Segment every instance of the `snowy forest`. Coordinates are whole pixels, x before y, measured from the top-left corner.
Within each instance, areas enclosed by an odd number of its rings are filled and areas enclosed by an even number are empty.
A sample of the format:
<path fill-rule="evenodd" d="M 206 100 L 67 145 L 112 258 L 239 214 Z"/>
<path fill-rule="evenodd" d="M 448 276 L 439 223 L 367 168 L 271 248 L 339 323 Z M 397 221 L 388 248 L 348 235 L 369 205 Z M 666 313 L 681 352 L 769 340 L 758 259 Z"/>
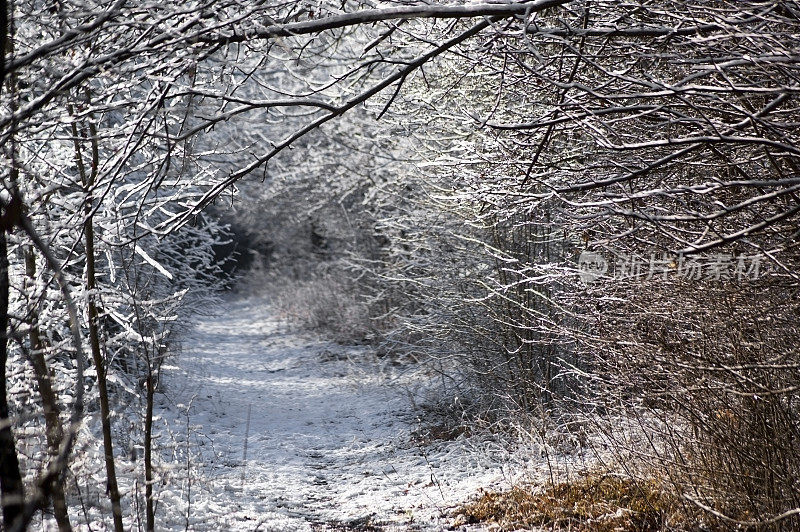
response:
<path fill-rule="evenodd" d="M 0 0 L 0 158 L 0 489 L 3 530 L 541 530 L 800 530 L 800 2 L 778 0 Z"/>

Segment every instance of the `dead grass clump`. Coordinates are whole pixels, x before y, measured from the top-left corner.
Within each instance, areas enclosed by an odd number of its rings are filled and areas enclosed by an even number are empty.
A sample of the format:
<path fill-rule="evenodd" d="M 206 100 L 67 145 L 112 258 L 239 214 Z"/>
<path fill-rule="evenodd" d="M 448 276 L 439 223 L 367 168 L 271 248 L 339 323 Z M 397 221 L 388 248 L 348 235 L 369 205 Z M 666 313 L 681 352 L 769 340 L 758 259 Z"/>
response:
<path fill-rule="evenodd" d="M 495 522 L 506 530 L 543 526 L 552 529 L 567 529 L 575 531 L 653 531 L 663 529 L 668 521 L 681 510 L 678 499 L 664 492 L 660 484 L 654 481 L 643 482 L 612 475 L 591 475 L 572 482 L 560 483 L 541 490 L 530 490 L 518 486 L 503 492 L 486 492 L 476 501 L 462 507 L 457 513 L 457 524 Z"/>

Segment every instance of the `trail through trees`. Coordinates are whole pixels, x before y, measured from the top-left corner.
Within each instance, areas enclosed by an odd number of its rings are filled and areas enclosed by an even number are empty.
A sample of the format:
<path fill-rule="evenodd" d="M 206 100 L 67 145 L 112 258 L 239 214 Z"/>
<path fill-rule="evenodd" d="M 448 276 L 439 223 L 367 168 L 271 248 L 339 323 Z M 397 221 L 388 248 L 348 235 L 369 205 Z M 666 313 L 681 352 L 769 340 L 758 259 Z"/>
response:
<path fill-rule="evenodd" d="M 196 486 L 184 486 L 184 495 L 189 492 L 191 529 L 270 530 L 327 529 L 332 526 L 409 530 L 440 529 L 448 523 L 450 510 L 477 490 L 502 478 L 497 451 L 486 453 L 489 442 L 463 436 L 425 446 L 418 439 L 427 421 L 417 419 L 422 413 L 411 404 L 424 399 L 427 378 L 412 366 L 383 363 L 367 349 L 359 347 L 344 348 L 292 331 L 275 319 L 266 300 L 232 300 L 224 313 L 201 320 L 185 343 L 177 367 L 165 367 L 168 404 L 161 415 L 175 417 L 171 425 L 185 431 L 188 411 L 190 458 Z M 165 515 L 171 526 L 179 526 L 182 515 Z M 249 406 L 251 410 L 246 457 L 243 461 Z"/>

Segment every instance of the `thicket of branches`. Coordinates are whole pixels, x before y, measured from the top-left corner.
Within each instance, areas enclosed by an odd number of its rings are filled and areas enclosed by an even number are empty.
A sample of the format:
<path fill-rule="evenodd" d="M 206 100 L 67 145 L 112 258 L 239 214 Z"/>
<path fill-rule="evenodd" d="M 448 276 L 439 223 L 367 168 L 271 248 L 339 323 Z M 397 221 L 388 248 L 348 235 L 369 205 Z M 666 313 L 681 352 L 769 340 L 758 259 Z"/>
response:
<path fill-rule="evenodd" d="M 373 237 L 370 251 L 340 241 L 335 248 L 348 255 L 339 265 L 357 276 L 362 300 L 388 351 L 411 354 L 438 365 L 455 389 L 474 398 L 477 410 L 508 418 L 508 410 L 533 416 L 545 439 L 567 436 L 632 475 L 660 476 L 692 508 L 706 512 L 724 526 L 743 523 L 790 527 L 797 504 L 797 330 L 791 317 L 797 315 L 797 106 L 796 7 L 785 2 L 656 2 L 651 5 L 577 2 L 526 20 L 497 23 L 492 34 L 458 47 L 456 53 L 434 60 L 406 80 L 403 90 L 367 105 L 377 116 L 393 100 L 382 121 L 391 132 L 357 148 L 372 151 L 369 176 L 349 169 L 346 177 L 324 166 L 313 172 L 314 204 L 328 198 L 329 213 L 315 206 L 331 236 L 361 221 L 354 233 Z M 587 281 L 580 272 L 582 252 L 604 257 L 606 275 Z M 341 205 L 337 196 L 344 178 L 370 202 Z M 342 160 L 337 142 L 329 160 Z M 348 131 L 368 127 L 354 119 Z M 382 168 L 398 168 L 385 180 Z"/>
<path fill-rule="evenodd" d="M 287 3 L 189 2 L 36 2 L 4 3 L 1 136 L 4 161 L 0 258 L 0 325 L 7 331 L 0 355 L 7 392 L 0 395 L 0 474 L 6 528 L 22 528 L 36 512 L 52 503 L 60 530 L 70 529 L 65 471 L 82 422 L 83 402 L 101 411 L 105 474 L 115 529 L 136 518 L 124 497 L 143 498 L 145 528 L 156 529 L 153 486 L 158 470 L 152 447 L 153 403 L 161 361 L 206 288 L 224 283 L 214 253 L 234 236 L 247 240 L 266 270 L 261 281 L 282 286 L 278 302 L 285 312 L 346 340 L 373 341 L 386 351 L 436 364 L 447 384 L 491 417 L 527 416 L 548 444 L 552 435 L 566 436 L 632 475 L 657 476 L 690 506 L 723 524 L 790 526 L 800 507 L 798 484 L 798 215 L 800 211 L 797 124 L 799 6 L 794 2 L 661 0 L 633 2 L 543 0 L 484 4 L 307 0 Z M 126 437 L 144 448 L 142 495 L 117 487 L 114 454 Z M 113 427 L 110 414 L 131 404 L 142 422 L 130 436 Z M 17 458 L 20 447 L 50 468 L 36 479 L 37 467 Z M 600 275 L 584 270 L 593 261 Z"/>

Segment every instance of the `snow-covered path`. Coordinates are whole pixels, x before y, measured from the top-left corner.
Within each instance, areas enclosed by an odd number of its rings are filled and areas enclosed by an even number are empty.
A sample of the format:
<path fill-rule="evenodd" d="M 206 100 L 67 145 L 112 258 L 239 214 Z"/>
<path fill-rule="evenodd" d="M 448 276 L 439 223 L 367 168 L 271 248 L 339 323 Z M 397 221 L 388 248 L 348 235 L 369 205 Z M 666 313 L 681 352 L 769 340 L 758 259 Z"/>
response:
<path fill-rule="evenodd" d="M 419 392 L 425 379 L 410 370 L 383 364 L 363 348 L 346 348 L 294 332 L 271 316 L 268 304 L 260 298 L 229 301 L 220 315 L 203 319 L 185 341 L 177 367 L 168 368 L 166 388 L 169 401 L 163 416 L 171 418 L 175 433 L 185 432 L 187 418 L 179 413 L 188 410 L 189 440 L 196 472 L 189 498 L 192 529 L 205 530 L 390 530 L 444 529 L 451 521 L 449 514 L 454 505 L 502 477 L 497 454 L 489 444 L 460 438 L 423 447 L 413 439 L 416 415 L 411 398 Z M 165 516 L 177 529 L 183 522 L 179 515 Z M 249 435 L 246 422 L 250 410 Z M 246 440 L 247 460 L 243 460 Z"/>

